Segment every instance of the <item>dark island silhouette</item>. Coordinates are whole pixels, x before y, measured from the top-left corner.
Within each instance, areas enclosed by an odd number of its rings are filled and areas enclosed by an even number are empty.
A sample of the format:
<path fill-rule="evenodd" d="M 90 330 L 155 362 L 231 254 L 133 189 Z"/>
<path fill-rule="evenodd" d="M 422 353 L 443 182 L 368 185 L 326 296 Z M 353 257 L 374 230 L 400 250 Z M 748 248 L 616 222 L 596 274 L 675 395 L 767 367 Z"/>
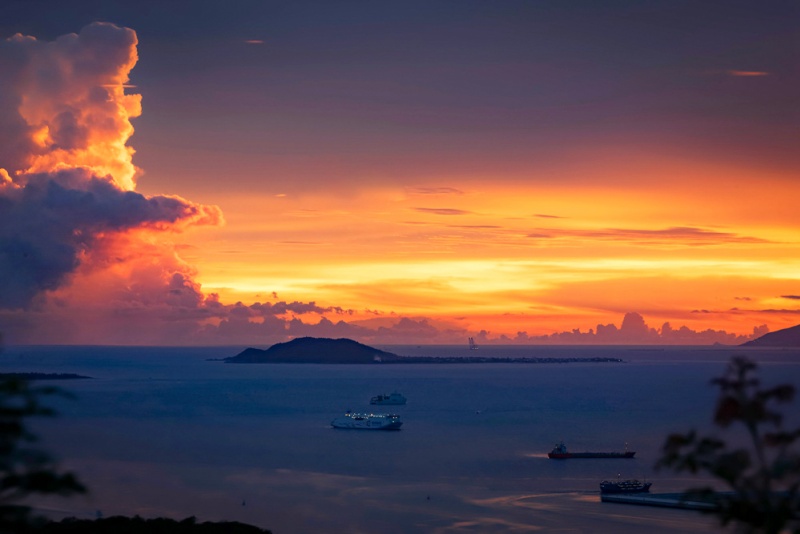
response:
<path fill-rule="evenodd" d="M 227 363 L 311 363 L 334 364 L 390 364 L 413 363 L 461 363 L 465 364 L 486 363 L 558 363 L 581 362 L 622 362 L 622 359 L 602 357 L 586 358 L 543 358 L 521 357 L 516 358 L 479 356 L 461 357 L 403 356 L 368 346 L 347 338 L 338 339 L 303 337 L 287 342 L 276 344 L 264 350 L 249 347 L 235 356 L 221 359 Z"/>
<path fill-rule="evenodd" d="M 265 350 L 253 348 L 248 348 L 235 356 L 223 359 L 226 363 L 355 363 L 362 364 L 395 360 L 400 357 L 395 354 L 377 349 L 346 338 L 338 339 L 303 337 L 286 342 L 276 344 Z"/>
<path fill-rule="evenodd" d="M 767 347 L 790 348 L 800 348 L 800 325 L 768 333 L 756 339 L 744 343 L 740 346 L 749 347 Z"/>

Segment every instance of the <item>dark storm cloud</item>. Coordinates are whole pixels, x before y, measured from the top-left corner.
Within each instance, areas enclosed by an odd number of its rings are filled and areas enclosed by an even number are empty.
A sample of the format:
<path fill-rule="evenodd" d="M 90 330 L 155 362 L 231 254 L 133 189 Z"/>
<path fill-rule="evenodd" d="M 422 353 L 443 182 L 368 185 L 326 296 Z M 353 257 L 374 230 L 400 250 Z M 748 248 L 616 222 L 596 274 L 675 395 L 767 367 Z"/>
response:
<path fill-rule="evenodd" d="M 220 217 L 216 210 L 194 205 L 180 198 L 163 196 L 147 197 L 132 191 L 123 191 L 107 181 L 93 176 L 85 169 L 70 169 L 51 174 L 31 175 L 24 187 L 0 186 L 0 307 L 13 308 L 26 307 L 38 293 L 58 288 L 69 274 L 77 268 L 82 256 L 92 248 L 98 236 L 108 232 L 122 232 L 136 228 L 149 228 L 160 230 L 193 223 L 213 223 Z"/>

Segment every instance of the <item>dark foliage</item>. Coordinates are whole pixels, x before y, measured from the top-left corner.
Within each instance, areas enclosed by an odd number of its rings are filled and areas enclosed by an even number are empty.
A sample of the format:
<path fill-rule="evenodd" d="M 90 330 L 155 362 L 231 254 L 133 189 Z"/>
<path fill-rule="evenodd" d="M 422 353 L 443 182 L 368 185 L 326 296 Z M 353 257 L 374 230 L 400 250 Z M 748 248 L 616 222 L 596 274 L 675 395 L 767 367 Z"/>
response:
<path fill-rule="evenodd" d="M 208 522 L 198 523 L 195 517 L 190 517 L 180 521 L 165 518 L 145 519 L 137 516 L 132 518 L 119 516 L 93 520 L 84 520 L 72 518 L 68 518 L 61 521 L 48 523 L 34 532 L 41 534 L 270 534 L 270 530 L 264 530 L 254 526 L 238 522 Z"/>
<path fill-rule="evenodd" d="M 797 449 L 800 438 L 800 429 L 786 431 L 783 427 L 783 415 L 771 406 L 776 403 L 788 403 L 794 398 L 794 386 L 788 384 L 762 389 L 756 374 L 756 365 L 744 358 L 734 356 L 723 376 L 712 381 L 721 390 L 714 414 L 714 424 L 722 429 L 728 429 L 734 425 L 744 429 L 748 438 L 746 447 L 732 448 L 725 440 L 715 436 L 700 436 L 693 430 L 685 434 L 673 434 L 668 437 L 663 448 L 663 455 L 656 466 L 694 473 L 705 472 L 726 484 L 730 492 L 716 493 L 709 487 L 691 489 L 688 493 L 712 496 L 719 506 L 716 511 L 723 524 L 733 523 L 743 532 L 776 534 L 786 532 L 800 533 L 800 454 Z"/>
<path fill-rule="evenodd" d="M 32 521 L 30 508 L 19 503 L 30 494 L 45 494 L 68 495 L 85 492 L 85 488 L 72 473 L 59 473 L 52 458 L 46 453 L 30 446 L 37 438 L 25 429 L 25 418 L 36 416 L 53 416 L 54 411 L 40 403 L 40 397 L 52 395 L 67 395 L 62 390 L 52 387 L 33 387 L 27 381 L 17 378 L 0 379 L 0 532 L 20 532 Z"/>

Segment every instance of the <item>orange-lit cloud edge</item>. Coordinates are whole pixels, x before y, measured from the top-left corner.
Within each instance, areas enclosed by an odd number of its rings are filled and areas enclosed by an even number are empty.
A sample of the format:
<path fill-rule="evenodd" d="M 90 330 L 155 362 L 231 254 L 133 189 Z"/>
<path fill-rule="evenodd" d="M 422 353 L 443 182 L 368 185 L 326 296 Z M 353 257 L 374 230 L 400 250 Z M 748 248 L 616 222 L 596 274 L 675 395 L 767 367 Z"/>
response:
<path fill-rule="evenodd" d="M 800 192 L 789 171 L 736 168 L 723 162 L 700 162 L 652 156 L 638 162 L 648 178 L 639 182 L 618 174 L 624 163 L 584 154 L 585 165 L 572 165 L 572 180 L 511 176 L 429 176 L 398 188 L 366 186 L 345 193 L 283 193 L 256 198 L 219 193 L 218 203 L 226 214 L 226 227 L 219 208 L 174 197 L 137 194 L 133 149 L 126 144 L 134 130 L 130 121 L 141 113 L 140 96 L 124 94 L 137 58 L 134 32 L 97 22 L 71 37 L 88 52 L 96 46 L 115 46 L 112 64 L 100 64 L 87 79 L 70 79 L 70 93 L 52 93 L 20 75 L 18 113 L 26 125 L 13 131 L 22 140 L 17 151 L 2 153 L 0 192 L 13 208 L 5 213 L 6 237 L 23 237 L 32 250 L 65 245 L 72 253 L 59 260 L 62 272 L 20 293 L 27 280 L 6 278 L 8 298 L 0 311 L 0 327 L 10 342 L 157 344 L 269 344 L 300 336 L 346 337 L 382 344 L 461 343 L 470 335 L 485 343 L 737 343 L 764 332 L 797 324 L 800 310 L 794 197 Z M 23 228 L 24 213 L 42 209 L 53 198 L 33 194 L 46 188 L 59 190 L 66 202 L 59 224 L 69 230 L 58 243 Z M 29 47 L 35 65 L 64 71 L 72 58 L 56 44 L 15 35 L 4 46 Z M 9 246 L 5 263 L 37 270 L 48 266 L 46 257 L 37 265 Z M 74 202 L 88 198 L 103 200 L 87 211 L 92 217 L 74 218 Z M 95 98 L 98 86 L 106 91 L 104 100 Z M 85 132 L 79 140 L 67 138 L 74 131 Z M 64 107 L 77 111 L 65 120 Z"/>

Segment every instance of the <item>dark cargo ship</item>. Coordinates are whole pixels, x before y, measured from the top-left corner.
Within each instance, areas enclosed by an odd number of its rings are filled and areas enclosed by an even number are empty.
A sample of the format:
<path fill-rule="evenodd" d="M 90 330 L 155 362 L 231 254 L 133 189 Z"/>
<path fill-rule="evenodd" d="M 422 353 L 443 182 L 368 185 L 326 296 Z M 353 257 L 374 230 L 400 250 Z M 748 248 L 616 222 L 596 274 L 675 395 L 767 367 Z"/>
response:
<path fill-rule="evenodd" d="M 569 452 L 563 441 L 558 443 L 548 455 L 549 458 L 554 459 L 585 458 L 633 458 L 636 452 L 627 450 L 627 443 L 625 450 L 620 452 Z"/>

